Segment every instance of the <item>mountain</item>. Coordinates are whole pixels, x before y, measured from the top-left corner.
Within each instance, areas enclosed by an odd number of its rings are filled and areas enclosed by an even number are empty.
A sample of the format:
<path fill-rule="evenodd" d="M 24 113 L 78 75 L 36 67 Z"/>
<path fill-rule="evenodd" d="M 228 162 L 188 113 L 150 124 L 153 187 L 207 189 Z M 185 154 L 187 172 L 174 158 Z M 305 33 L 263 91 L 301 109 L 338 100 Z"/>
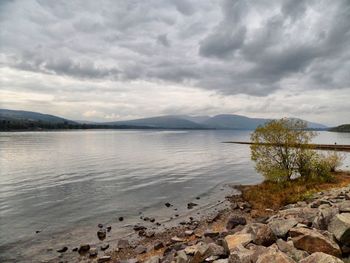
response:
<path fill-rule="evenodd" d="M 122 121 L 106 122 L 102 123 L 83 121 L 74 121 L 52 115 L 44 114 L 35 112 L 0 109 L 0 130 L 33 129 L 113 129 L 111 128 L 118 129 L 229 129 L 252 130 L 261 125 L 272 119 L 256 118 L 251 118 L 243 116 L 230 114 L 225 114 L 217 115 L 212 117 L 208 116 L 171 115 Z M 307 122 L 309 127 L 313 129 L 326 129 L 327 127 L 321 124 L 311 122 Z"/>
<path fill-rule="evenodd" d="M 202 124 L 208 127 L 219 129 L 238 129 L 249 130 L 254 129 L 258 126 L 261 125 L 270 120 L 270 119 L 253 118 L 237 115 L 221 114 L 223 115 L 217 115 L 204 121 Z"/>
<path fill-rule="evenodd" d="M 204 126 L 195 122 L 188 120 L 179 118 L 175 116 L 161 116 L 157 117 L 145 118 L 140 119 L 124 121 L 108 122 L 103 124 L 110 125 L 123 125 L 140 126 L 152 128 L 156 128 L 183 129 L 200 129 L 205 128 Z"/>
<path fill-rule="evenodd" d="M 350 124 L 345 124 L 335 127 L 332 128 L 328 130 L 330 131 L 337 132 L 350 132 Z"/>
<path fill-rule="evenodd" d="M 0 109 L 0 120 L 15 121 L 36 122 L 43 122 L 57 124 L 76 124 L 76 122 L 63 118 L 52 115 L 44 114 L 35 112 L 27 111 L 16 110 Z"/>
<path fill-rule="evenodd" d="M 305 121 L 307 123 L 307 127 L 311 129 L 317 129 L 324 130 L 328 128 L 326 125 L 321 124 L 307 121 L 297 118 L 289 118 L 287 119 L 294 120 L 298 120 Z"/>
<path fill-rule="evenodd" d="M 201 124 L 205 122 L 207 120 L 211 118 L 212 117 L 204 115 L 202 116 L 197 116 L 181 115 L 174 115 L 174 117 L 187 120 Z"/>

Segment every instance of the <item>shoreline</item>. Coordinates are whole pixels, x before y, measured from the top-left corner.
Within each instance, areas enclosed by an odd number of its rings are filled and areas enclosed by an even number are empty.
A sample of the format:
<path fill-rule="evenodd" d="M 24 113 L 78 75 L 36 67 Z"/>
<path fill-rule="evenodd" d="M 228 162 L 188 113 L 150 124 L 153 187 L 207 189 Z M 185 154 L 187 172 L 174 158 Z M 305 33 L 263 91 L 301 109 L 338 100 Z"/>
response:
<path fill-rule="evenodd" d="M 307 200 L 284 206 L 277 209 L 271 209 L 268 205 L 258 213 L 255 211 L 255 207 L 246 200 L 242 192 L 232 195 L 226 197 L 222 203 L 213 205 L 213 213 L 205 213 L 202 217 L 197 219 L 186 216 L 188 220 L 182 219 L 178 224 L 168 228 L 155 230 L 151 228 L 144 228 L 140 223 L 139 228 L 135 228 L 135 234 L 138 233 L 139 237 L 133 238 L 124 238 L 117 240 L 105 242 L 102 241 L 99 245 L 92 246 L 86 253 L 70 252 L 61 253 L 60 256 L 46 262 L 63 262 L 66 260 L 69 262 L 126 262 L 130 263 L 137 262 L 171 262 L 169 261 L 160 261 L 160 257 L 164 260 L 169 257 L 175 258 L 179 256 L 180 251 L 202 244 L 216 244 L 230 235 L 235 235 L 250 225 L 258 224 L 259 226 L 266 225 L 271 218 L 277 217 L 287 209 L 308 209 L 313 206 L 316 201 L 330 193 L 334 193 L 338 196 L 346 189 L 349 193 L 350 200 L 350 172 L 344 172 L 338 175 L 344 179 L 341 183 L 332 185 L 326 188 L 325 192 L 316 192 Z M 254 185 L 230 185 L 233 189 L 241 191 L 256 187 L 263 184 L 258 184 Z M 244 224 L 238 224 L 233 229 L 228 229 L 228 224 L 232 218 L 236 218 L 235 223 L 244 221 Z M 312 226 L 312 222 L 302 222 L 298 224 L 305 223 L 302 227 Z M 282 253 L 274 242 L 274 252 Z M 100 249 L 105 247 L 108 242 L 110 247 L 105 250 Z M 227 257 L 221 254 L 217 259 Z M 190 253 L 186 256 L 190 258 L 194 256 Z M 219 207 L 225 202 L 226 206 Z M 348 185 L 344 188 L 344 184 Z"/>
<path fill-rule="evenodd" d="M 198 221 L 203 217 L 205 218 L 216 215 L 217 210 L 223 209 L 228 205 L 225 196 L 234 192 L 234 190 L 226 184 L 219 184 L 212 189 L 209 194 L 200 195 L 196 198 L 190 199 L 182 203 L 169 200 L 173 205 L 168 208 L 163 204 L 158 208 L 153 208 L 138 214 L 134 217 L 127 216 L 120 214 L 119 216 L 123 216 L 123 220 L 119 221 L 117 216 L 107 221 L 94 220 L 93 222 L 86 223 L 81 226 L 76 226 L 57 232 L 52 232 L 42 229 L 32 238 L 15 243 L 4 244 L 1 248 L 4 252 L 0 257 L 0 261 L 5 262 L 28 262 L 28 260 L 34 260 L 38 262 L 58 262 L 66 260 L 69 262 L 79 262 L 86 260 L 76 252 L 72 250 L 81 244 L 88 243 L 92 247 L 99 247 L 104 244 L 108 243 L 109 247 L 105 253 L 117 248 L 119 239 L 127 240 L 136 244 L 144 237 L 140 237 L 132 228 L 136 225 L 141 225 L 146 226 L 149 231 L 158 234 L 162 233 L 177 226 L 181 226 L 183 222 L 191 217 Z M 111 226 L 111 231 L 107 233 L 106 239 L 102 241 L 98 239 L 96 233 L 99 229 L 98 224 L 103 223 L 104 228 Z M 190 210 L 187 206 L 187 202 L 192 203 L 197 203 Z M 56 251 L 64 247 L 68 248 L 63 254 Z M 139 217 L 150 218 L 146 221 Z M 152 217 L 157 221 L 149 222 Z M 88 257 L 89 262 L 94 260 Z M 158 210 L 163 211 L 157 214 Z"/>

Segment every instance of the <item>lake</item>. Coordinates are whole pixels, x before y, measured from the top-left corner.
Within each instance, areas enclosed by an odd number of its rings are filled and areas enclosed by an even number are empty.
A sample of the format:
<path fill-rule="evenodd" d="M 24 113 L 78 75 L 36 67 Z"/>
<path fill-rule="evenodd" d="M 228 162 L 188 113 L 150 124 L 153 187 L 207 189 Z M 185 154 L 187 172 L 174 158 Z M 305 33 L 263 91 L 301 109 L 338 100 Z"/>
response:
<path fill-rule="evenodd" d="M 45 245 L 50 244 L 56 250 L 55 244 L 79 244 L 83 235 L 92 235 L 85 229 L 90 229 L 99 223 L 110 224 L 115 228 L 125 229 L 137 221 L 140 214 L 156 216 L 160 222 L 178 213 L 186 213 L 186 203 L 196 201 L 203 207 L 224 197 L 223 188 L 228 183 L 246 184 L 260 182 L 263 178 L 255 172 L 250 156 L 249 146 L 220 143 L 228 140 L 249 141 L 249 131 L 172 131 L 150 130 L 78 130 L 80 131 L 24 132 L 0 133 L 0 231 L 0 259 L 19 259 L 31 258 L 44 251 Z M 320 132 L 314 142 L 327 143 L 350 144 L 350 134 L 340 133 Z M 164 205 L 167 201 L 179 208 L 177 212 L 167 209 Z M 350 159 L 348 154 L 342 168 L 349 169 Z M 123 223 L 117 222 L 120 215 L 125 218 Z"/>

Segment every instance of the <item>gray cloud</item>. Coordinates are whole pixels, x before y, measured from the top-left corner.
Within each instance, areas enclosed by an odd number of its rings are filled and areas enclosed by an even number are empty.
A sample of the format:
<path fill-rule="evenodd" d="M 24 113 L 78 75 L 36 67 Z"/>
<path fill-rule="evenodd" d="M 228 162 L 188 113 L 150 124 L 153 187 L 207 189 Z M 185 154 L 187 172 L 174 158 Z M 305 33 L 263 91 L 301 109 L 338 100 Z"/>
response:
<path fill-rule="evenodd" d="M 90 90 L 112 90 L 117 87 L 124 86 L 123 94 L 132 93 L 133 82 L 147 83 L 146 87 L 158 87 L 164 95 L 171 94 L 170 87 L 176 86 L 185 92 L 194 88 L 202 90 L 203 94 L 215 94 L 224 100 L 226 96 L 244 96 L 257 97 L 270 103 L 270 96 L 292 92 L 302 94 L 315 90 L 329 94 L 333 90 L 341 90 L 345 97 L 350 97 L 350 2 L 346 0 L 314 0 L 254 1 L 240 0 L 204 1 L 184 0 L 149 1 L 125 0 L 96 2 L 84 0 L 64 1 L 29 0 L 25 1 L 0 1 L 0 68 L 30 73 L 41 74 L 43 78 L 61 77 L 67 80 L 86 81 Z M 23 91 L 28 85 L 24 81 L 6 89 L 10 92 Z M 58 83 L 56 89 L 68 94 L 59 98 L 69 101 L 77 101 L 69 97 L 68 88 Z M 32 90 L 51 93 L 52 88 L 49 84 Z M 213 106 L 205 104 L 197 108 L 212 113 Z M 324 109 L 324 105 L 318 105 L 302 108 L 306 110 Z M 188 108 L 184 105 L 167 105 L 167 109 Z M 108 89 L 94 83 L 108 82 Z M 289 112 L 293 111 L 293 105 L 284 109 Z M 82 93 L 85 89 L 79 85 L 78 91 Z M 246 110 L 255 109 L 251 104 Z"/>
<path fill-rule="evenodd" d="M 158 43 L 159 43 L 164 46 L 167 47 L 171 46 L 170 45 L 170 43 L 167 37 L 167 34 L 160 34 L 162 35 L 158 35 L 157 39 Z"/>

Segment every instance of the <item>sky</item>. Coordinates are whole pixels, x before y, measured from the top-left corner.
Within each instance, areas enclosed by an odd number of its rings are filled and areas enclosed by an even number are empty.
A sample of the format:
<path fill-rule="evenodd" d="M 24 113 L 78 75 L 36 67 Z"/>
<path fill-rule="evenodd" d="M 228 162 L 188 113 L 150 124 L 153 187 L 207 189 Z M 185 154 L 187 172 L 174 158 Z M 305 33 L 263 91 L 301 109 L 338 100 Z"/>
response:
<path fill-rule="evenodd" d="M 296 117 L 329 125 L 350 123 L 350 0 L 258 0 L 254 1 L 244 0 L 100 0 L 0 0 L 0 108 L 27 110 L 53 114 L 76 120 L 105 121 L 121 120 L 162 115 L 186 114 L 191 115 L 239 114 L 251 117 L 280 118 L 285 117 Z"/>

